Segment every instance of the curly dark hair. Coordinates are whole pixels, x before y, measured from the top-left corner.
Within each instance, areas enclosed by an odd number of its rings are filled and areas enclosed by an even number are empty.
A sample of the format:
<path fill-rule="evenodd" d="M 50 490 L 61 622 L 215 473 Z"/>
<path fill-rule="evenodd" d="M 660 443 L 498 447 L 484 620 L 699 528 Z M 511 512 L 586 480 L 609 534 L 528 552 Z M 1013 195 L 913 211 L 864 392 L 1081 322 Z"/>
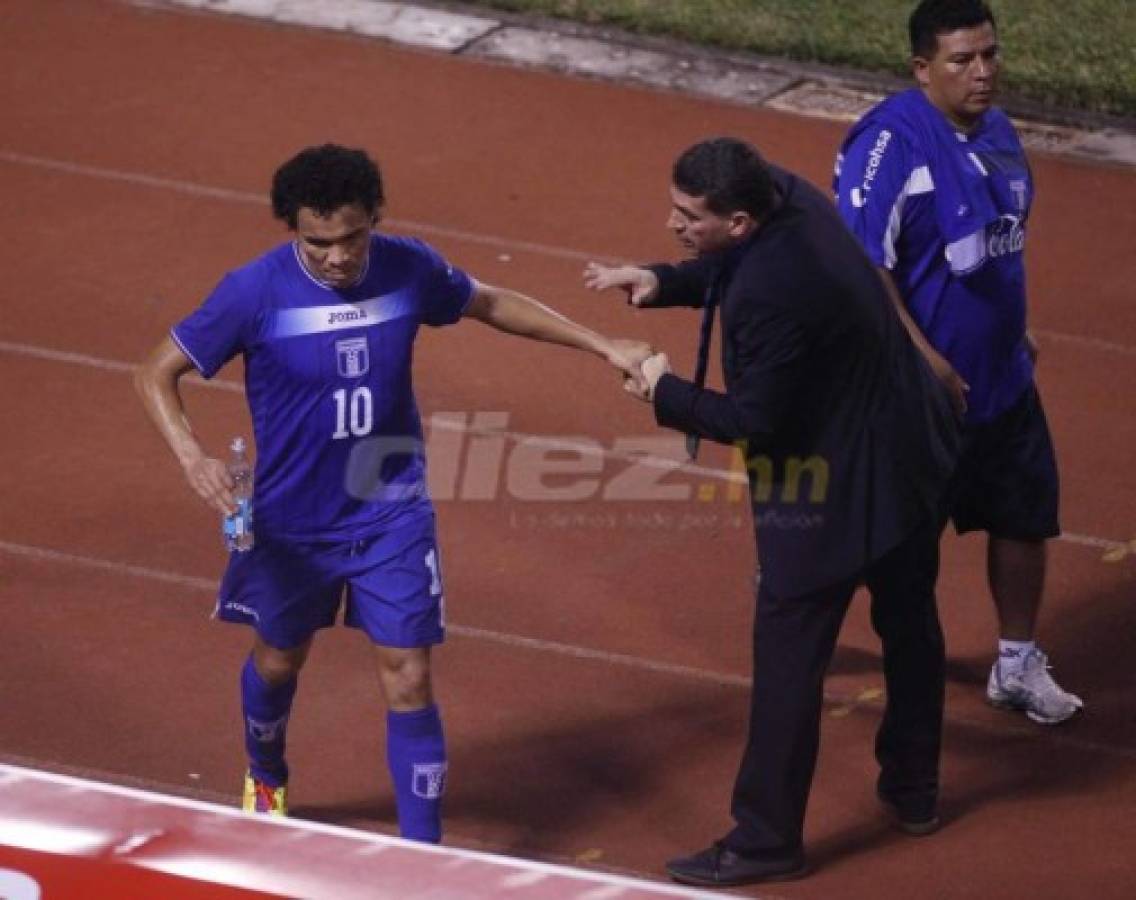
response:
<path fill-rule="evenodd" d="M 960 29 L 976 27 L 988 22 L 996 29 L 996 23 L 992 10 L 983 0 L 922 0 L 909 17 L 908 29 L 912 55 L 931 60 L 937 51 L 939 35 Z"/>
<path fill-rule="evenodd" d="M 776 195 L 771 175 L 761 155 L 753 146 L 735 138 L 721 137 L 695 144 L 682 153 L 673 166 L 672 179 L 674 186 L 684 193 L 704 200 L 708 209 L 719 216 L 742 210 L 759 219 L 766 216 L 775 205 Z"/>
<path fill-rule="evenodd" d="M 296 229 L 298 210 L 306 207 L 325 217 L 345 205 L 358 204 L 371 214 L 377 215 L 385 201 L 381 175 L 377 165 L 365 151 L 329 143 L 304 149 L 282 165 L 274 174 L 270 195 L 274 216 L 287 224 L 290 229 Z"/>

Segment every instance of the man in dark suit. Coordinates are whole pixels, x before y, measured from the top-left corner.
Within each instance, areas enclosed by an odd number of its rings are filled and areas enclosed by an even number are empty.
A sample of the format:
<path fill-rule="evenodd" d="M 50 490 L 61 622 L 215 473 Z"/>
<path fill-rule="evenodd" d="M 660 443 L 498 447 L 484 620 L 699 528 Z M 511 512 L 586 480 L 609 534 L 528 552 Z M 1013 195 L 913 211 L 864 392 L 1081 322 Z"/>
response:
<path fill-rule="evenodd" d="M 877 738 L 878 794 L 906 832 L 923 835 L 937 829 L 938 776 L 944 689 L 944 650 L 934 597 L 944 493 L 957 452 L 958 424 L 948 398 L 907 336 L 877 273 L 826 197 L 800 178 L 765 163 L 754 147 L 724 138 L 694 145 L 673 166 L 669 227 L 693 258 L 680 264 L 613 268 L 589 264 L 584 281 L 591 288 L 622 287 L 633 305 L 655 307 L 684 305 L 704 308 L 698 370 L 692 383 L 673 374 L 666 356 L 658 353 L 642 365 L 649 390 L 627 389 L 653 404 L 658 424 L 687 433 L 692 455 L 700 438 L 738 445 L 745 456 L 753 498 L 760 571 L 754 639 L 754 679 L 749 736 L 732 798 L 733 830 L 705 851 L 667 863 L 667 872 L 681 883 L 727 886 L 799 876 L 805 868 L 802 840 L 804 812 L 817 757 L 824 678 L 849 601 L 860 584 L 872 592 L 872 622 L 882 641 L 888 701 Z M 720 307 L 725 394 L 703 387 L 714 310 Z"/>

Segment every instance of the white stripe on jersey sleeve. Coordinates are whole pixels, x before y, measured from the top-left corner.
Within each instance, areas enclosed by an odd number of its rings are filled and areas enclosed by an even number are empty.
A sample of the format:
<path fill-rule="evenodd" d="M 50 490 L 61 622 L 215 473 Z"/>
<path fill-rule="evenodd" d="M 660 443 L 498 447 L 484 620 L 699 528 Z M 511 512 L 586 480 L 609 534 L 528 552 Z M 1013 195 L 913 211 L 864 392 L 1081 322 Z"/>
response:
<path fill-rule="evenodd" d="M 903 188 L 898 195 L 889 215 L 887 228 L 883 238 L 883 247 L 885 255 L 885 268 L 893 269 L 897 260 L 895 244 L 900 232 L 903 207 L 908 197 L 934 192 L 934 183 L 928 166 L 921 166 L 912 170 Z"/>
<path fill-rule="evenodd" d="M 205 376 L 205 369 L 184 344 L 177 334 L 175 329 L 171 328 L 169 332 L 171 338 L 176 345 L 191 362 L 197 370 L 200 375 Z"/>

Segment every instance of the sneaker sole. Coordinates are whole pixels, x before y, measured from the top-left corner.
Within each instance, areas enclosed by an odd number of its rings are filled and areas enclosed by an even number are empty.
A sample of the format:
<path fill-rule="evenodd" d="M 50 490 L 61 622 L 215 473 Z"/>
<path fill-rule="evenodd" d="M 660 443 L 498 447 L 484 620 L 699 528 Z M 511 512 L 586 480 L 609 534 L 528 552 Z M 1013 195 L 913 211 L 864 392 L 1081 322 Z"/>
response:
<path fill-rule="evenodd" d="M 1064 716 L 1046 716 L 1038 712 L 1025 703 L 1019 702 L 1007 697 L 993 696 L 988 693 L 986 698 L 989 705 L 995 708 L 1004 710 L 1024 712 L 1029 719 L 1039 724 L 1051 725 L 1060 724 L 1067 721 L 1075 716 L 1082 710 L 1082 706 L 1077 706 Z"/>
<path fill-rule="evenodd" d="M 249 775 L 246 773 L 244 786 L 242 790 L 241 811 L 256 816 L 264 816 L 285 818 L 289 817 L 287 804 L 286 785 L 285 788 L 285 796 L 281 806 L 268 809 L 258 809 L 257 804 L 257 796 Z"/>

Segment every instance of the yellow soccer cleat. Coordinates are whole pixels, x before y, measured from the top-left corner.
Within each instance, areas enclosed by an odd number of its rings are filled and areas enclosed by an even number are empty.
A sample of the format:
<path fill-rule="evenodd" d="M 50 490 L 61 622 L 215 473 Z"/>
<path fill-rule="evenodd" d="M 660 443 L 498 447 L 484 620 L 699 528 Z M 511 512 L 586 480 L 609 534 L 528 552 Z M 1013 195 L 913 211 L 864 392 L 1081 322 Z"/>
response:
<path fill-rule="evenodd" d="M 247 812 L 259 814 L 283 817 L 287 816 L 287 785 L 274 786 L 253 777 L 250 772 L 246 771 L 244 779 L 244 786 L 242 800 L 242 809 Z"/>

